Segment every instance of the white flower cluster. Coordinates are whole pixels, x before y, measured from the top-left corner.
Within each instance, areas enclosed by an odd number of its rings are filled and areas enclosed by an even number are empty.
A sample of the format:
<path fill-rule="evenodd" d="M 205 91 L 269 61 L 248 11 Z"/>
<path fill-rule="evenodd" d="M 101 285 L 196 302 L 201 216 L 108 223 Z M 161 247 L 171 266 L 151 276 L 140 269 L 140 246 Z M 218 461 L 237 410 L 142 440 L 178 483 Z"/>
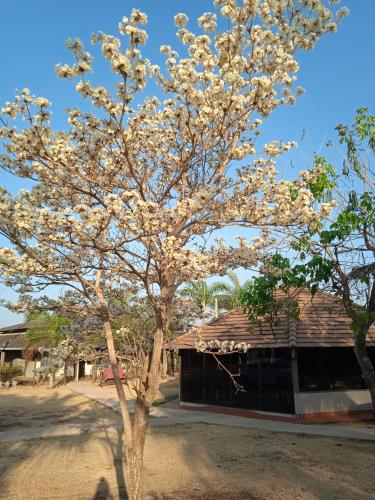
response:
<path fill-rule="evenodd" d="M 213 32 L 216 30 L 217 26 L 217 16 L 215 13 L 205 12 L 198 20 L 198 24 L 203 28 L 205 32 Z"/>
<path fill-rule="evenodd" d="M 279 141 L 274 141 L 270 143 L 269 143 L 264 146 L 264 153 L 269 156 L 271 157 L 275 157 L 280 155 L 296 147 L 297 145 L 294 141 L 285 143 L 283 143 Z"/>
<path fill-rule="evenodd" d="M 188 17 L 183 13 L 178 13 L 174 18 L 175 25 L 179 27 L 184 27 L 187 25 L 188 21 Z"/>
<path fill-rule="evenodd" d="M 78 342 L 73 338 L 68 338 L 59 342 L 56 348 L 51 350 L 51 354 L 52 356 L 61 358 L 65 360 L 75 358 L 77 354 L 78 348 Z"/>
<path fill-rule="evenodd" d="M 125 335 L 130 332 L 129 328 L 123 326 L 121 327 L 120 328 L 116 330 L 116 334 Z"/>
<path fill-rule="evenodd" d="M 225 340 L 220 340 L 216 339 L 207 341 L 201 338 L 195 341 L 195 347 L 198 352 L 214 352 L 218 354 L 225 354 L 238 352 L 245 353 L 251 348 L 251 344 L 244 342 L 237 342 Z"/>

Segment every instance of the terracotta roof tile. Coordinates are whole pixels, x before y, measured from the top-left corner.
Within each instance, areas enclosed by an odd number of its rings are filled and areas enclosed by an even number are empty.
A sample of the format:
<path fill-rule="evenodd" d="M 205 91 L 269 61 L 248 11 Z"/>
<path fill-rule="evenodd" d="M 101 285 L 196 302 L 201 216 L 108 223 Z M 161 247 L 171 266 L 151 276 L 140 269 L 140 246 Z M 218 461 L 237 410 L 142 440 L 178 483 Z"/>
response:
<path fill-rule="evenodd" d="M 11 333 L 7 334 L 4 334 L 0 335 L 0 351 L 7 350 L 21 350 L 25 349 L 26 346 L 25 335 L 24 333 Z"/>
<path fill-rule="evenodd" d="M 353 346 L 353 336 L 350 326 L 352 321 L 346 315 L 341 304 L 337 298 L 325 292 L 319 291 L 312 297 L 308 289 L 295 289 L 288 295 L 298 301 L 300 316 L 298 321 L 290 320 L 286 314 L 281 313 L 276 323 L 272 326 L 264 320 L 254 323 L 250 323 L 246 314 L 242 308 L 234 309 L 207 323 L 200 330 L 199 335 L 205 340 L 216 339 L 221 340 L 246 341 L 254 347 L 324 347 Z M 194 348 L 197 334 L 189 332 L 177 338 L 172 344 L 174 348 L 183 349 Z M 367 340 L 368 345 L 375 346 L 375 324 L 370 329 Z"/>
<path fill-rule="evenodd" d="M 40 321 L 36 320 L 31 320 L 26 322 L 8 326 L 6 327 L 0 328 L 0 334 L 7 333 L 16 333 L 20 332 L 21 333 L 25 332 L 30 328 L 40 323 Z"/>

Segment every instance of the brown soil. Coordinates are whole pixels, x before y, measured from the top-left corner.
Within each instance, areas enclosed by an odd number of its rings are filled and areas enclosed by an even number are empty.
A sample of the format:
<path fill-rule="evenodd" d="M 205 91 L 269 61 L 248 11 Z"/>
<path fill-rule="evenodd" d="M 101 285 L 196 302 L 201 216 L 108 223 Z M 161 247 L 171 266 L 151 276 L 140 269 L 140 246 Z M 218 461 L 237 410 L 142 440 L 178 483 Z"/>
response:
<path fill-rule="evenodd" d="M 85 397 L 75 393 L 63 386 L 52 389 L 45 385 L 35 387 L 25 386 L 21 386 L 14 389 L 4 389 L 0 390 L 0 431 L 8 430 L 23 427 L 47 426 L 65 423 L 76 424 L 93 421 L 99 419 L 106 419 L 113 420 L 115 414 L 110 410 L 105 408 L 100 404 L 90 401 Z"/>
<path fill-rule="evenodd" d="M 161 384 L 157 393 L 154 405 L 157 406 L 166 402 L 170 401 L 179 397 L 179 382 L 177 377 L 167 377 L 164 379 L 162 379 Z M 124 385 L 125 392 L 127 399 L 136 399 L 136 393 L 132 388 L 131 381 Z M 104 389 L 109 396 L 117 397 L 117 393 L 114 384 L 109 385 L 103 385 L 103 391 Z"/>
<path fill-rule="evenodd" d="M 375 443 L 368 442 L 276 433 L 204 424 L 187 424 L 150 429 L 146 446 L 144 476 L 145 497 L 149 500 L 292 500 L 362 500 L 375 499 Z M 121 454 L 122 444 L 117 430 L 111 430 L 79 435 L 14 442 L 0 442 L 0 499 L 35 500 L 53 499 L 62 500 L 105 500 L 126 498 L 122 470 Z M 63 388 L 52 391 L 47 388 L 27 389 L 27 391 L 17 389 L 12 393 L 0 393 L 0 418 L 7 429 L 12 427 L 56 424 L 56 419 L 65 418 L 72 422 L 108 418 L 109 423 L 118 418 L 109 410 Z"/>
<path fill-rule="evenodd" d="M 112 421 L 115 417 L 119 422 L 121 417 L 101 405 L 90 400 L 85 397 L 73 392 L 64 386 L 59 386 L 52 389 L 45 385 L 39 386 L 20 386 L 15 389 L 0 389 L 0 431 L 23 427 L 36 427 L 60 424 L 81 424 L 98 420 L 107 420 Z M 178 397 L 178 380 L 174 377 L 163 380 L 157 395 L 155 405 L 164 403 Z M 102 389 L 112 396 L 116 398 L 116 390 L 114 386 L 106 386 Z M 125 390 L 128 398 L 131 399 L 135 396 L 129 386 L 125 385 Z"/>

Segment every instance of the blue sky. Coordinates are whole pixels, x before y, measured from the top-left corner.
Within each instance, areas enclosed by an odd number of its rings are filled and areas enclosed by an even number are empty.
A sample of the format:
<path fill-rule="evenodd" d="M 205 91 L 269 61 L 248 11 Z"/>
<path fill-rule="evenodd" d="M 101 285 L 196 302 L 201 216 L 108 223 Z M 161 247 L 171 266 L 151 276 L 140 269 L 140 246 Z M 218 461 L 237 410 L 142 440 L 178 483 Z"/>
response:
<path fill-rule="evenodd" d="M 56 63 L 72 62 L 64 43 L 66 39 L 79 36 L 89 49 L 91 33 L 100 30 L 117 35 L 117 23 L 135 7 L 147 12 L 149 19 L 148 29 L 149 37 L 145 52 L 152 61 L 161 65 L 163 60 L 159 53 L 159 46 L 166 43 L 179 48 L 172 17 L 178 12 L 186 12 L 191 20 L 211 9 L 212 2 L 208 0 L 106 0 L 66 0 L 58 2 L 47 0 L 2 0 L 1 5 L 2 25 L 0 51 L 0 105 L 13 97 L 15 90 L 27 87 L 35 94 L 46 97 L 53 103 L 54 123 L 55 127 L 64 127 L 64 109 L 79 103 L 70 83 L 57 79 L 54 69 Z M 299 140 L 303 129 L 306 133 L 299 150 L 293 154 L 293 164 L 296 170 L 305 169 L 312 156 L 327 140 L 335 136 L 334 127 L 339 123 L 350 123 L 358 107 L 367 106 L 374 113 L 375 49 L 374 23 L 375 15 L 375 0 L 343 0 L 342 5 L 350 8 L 350 16 L 344 19 L 337 33 L 325 36 L 313 51 L 301 54 L 298 58 L 301 66 L 298 83 L 307 90 L 294 107 L 281 108 L 272 114 L 264 128 L 264 139 Z M 109 73 L 103 60 L 96 57 L 95 82 L 107 83 Z M 15 191 L 24 186 L 23 182 L 0 172 L 0 184 Z M 12 323 L 16 317 L 4 309 L 0 309 L 0 325 Z M 278 164 L 284 175 L 293 175 L 289 156 Z M 10 297 L 11 293 L 0 286 L 0 297 Z"/>

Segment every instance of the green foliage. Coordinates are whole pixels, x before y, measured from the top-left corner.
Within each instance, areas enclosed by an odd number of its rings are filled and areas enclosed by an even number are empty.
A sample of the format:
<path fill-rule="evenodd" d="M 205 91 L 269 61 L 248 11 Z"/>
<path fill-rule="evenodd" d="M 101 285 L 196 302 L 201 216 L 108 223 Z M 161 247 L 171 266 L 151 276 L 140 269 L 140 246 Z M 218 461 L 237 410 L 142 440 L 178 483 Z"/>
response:
<path fill-rule="evenodd" d="M 2 364 L 4 365 L 0 365 L 0 380 L 3 382 L 15 380 L 18 377 L 23 375 L 24 371 L 23 367 L 21 365 L 15 364 L 16 365 L 10 364 Z"/>
<path fill-rule="evenodd" d="M 46 347 L 54 348 L 65 338 L 64 331 L 71 322 L 69 319 L 63 316 L 53 315 L 44 313 L 35 318 L 39 322 L 34 326 L 26 331 L 26 339 L 30 347 L 31 346 L 37 346 L 42 345 Z"/>
<path fill-rule="evenodd" d="M 292 265 L 289 259 L 277 254 L 267 258 L 262 275 L 254 279 L 248 288 L 241 294 L 241 301 L 250 318 L 254 319 L 261 315 L 272 315 L 282 308 L 282 300 L 275 299 L 275 290 L 280 289 L 287 293 L 291 287 L 308 287 L 313 296 L 319 287 L 328 285 L 344 302 L 343 290 L 346 286 L 345 308 L 352 321 L 353 332 L 365 331 L 375 318 L 375 311 L 366 310 L 366 300 L 369 307 L 374 309 L 375 302 L 370 300 L 372 290 L 375 286 L 374 263 L 375 233 L 375 191 L 371 168 L 367 165 L 368 158 L 362 156 L 364 146 L 375 152 L 375 117 L 368 114 L 367 109 L 361 108 L 350 127 L 341 125 L 337 127 L 340 143 L 345 144 L 347 160 L 344 164 L 344 177 L 351 177 L 351 190 L 341 193 L 341 204 L 334 214 L 334 220 L 325 225 L 319 224 L 302 229 L 301 234 L 297 234 L 291 245 L 296 254 L 297 265 Z M 322 156 L 315 158 L 314 171 L 318 171 L 318 175 L 313 175 L 309 188 L 317 201 L 326 201 L 330 192 L 339 186 L 340 180 L 333 166 Z M 358 308 L 358 302 L 363 308 Z"/>
<path fill-rule="evenodd" d="M 229 288 L 227 283 L 220 282 L 216 282 L 209 284 L 205 281 L 202 280 L 200 281 L 189 282 L 180 292 L 181 297 L 191 298 L 200 311 L 202 319 L 206 311 L 206 307 L 214 308 L 215 304 L 215 299 L 220 300 L 220 293 L 227 292 Z"/>
<path fill-rule="evenodd" d="M 247 282 L 242 286 L 235 272 L 229 270 L 226 275 L 229 281 L 230 282 L 220 281 L 216 281 L 210 284 L 208 284 L 204 281 L 189 282 L 180 292 L 181 296 L 191 298 L 202 312 L 207 307 L 214 309 L 216 302 L 219 310 L 230 310 L 241 305 L 240 295 L 245 287 L 246 289 L 249 282 Z"/>
<path fill-rule="evenodd" d="M 375 194 L 370 192 L 365 192 L 359 195 L 353 191 L 349 193 L 347 203 L 344 209 L 337 215 L 336 219 L 330 226 L 328 230 L 321 231 L 320 236 L 322 245 L 329 245 L 333 243 L 337 244 L 344 243 L 345 240 L 357 234 L 359 235 L 364 234 L 365 230 L 375 231 Z"/>
<path fill-rule="evenodd" d="M 308 187 L 313 195 L 315 200 L 320 201 L 331 201 L 332 197 L 332 190 L 336 187 L 337 183 L 337 175 L 335 170 L 333 166 L 323 157 L 317 156 L 314 161 L 315 165 L 315 168 L 318 168 L 319 172 L 314 181 L 308 182 Z"/>
<path fill-rule="evenodd" d="M 216 298 L 218 302 L 219 309 L 224 310 L 230 310 L 237 307 L 241 305 L 240 297 L 243 290 L 247 288 L 249 281 L 246 281 L 242 286 L 236 273 L 232 271 L 228 271 L 225 276 L 229 279 L 229 283 L 220 281 L 215 283 L 214 282 L 215 290 L 217 293 Z"/>
<path fill-rule="evenodd" d="M 293 186 L 289 186 L 289 190 L 291 201 L 294 202 L 297 200 L 298 196 L 298 190 L 297 188 Z"/>
<path fill-rule="evenodd" d="M 345 143 L 347 148 L 346 156 L 351 167 L 359 178 L 364 179 L 364 173 L 361 167 L 362 163 L 360 157 L 362 143 L 364 142 L 370 150 L 375 153 L 375 116 L 368 114 L 368 108 L 358 108 L 356 116 L 351 127 L 341 124 L 339 124 L 336 128 L 339 134 L 339 140 L 341 144 Z"/>
<path fill-rule="evenodd" d="M 261 316 L 273 322 L 279 311 L 285 310 L 291 319 L 298 319 L 299 315 L 299 310 L 297 302 L 281 296 L 276 297 L 275 292 L 277 289 L 282 291 L 287 296 L 291 289 L 303 287 L 308 287 L 313 295 L 317 292 L 320 282 L 326 282 L 330 279 L 332 271 L 332 263 L 328 260 L 318 256 L 314 256 L 304 263 L 298 264 L 293 266 L 288 258 L 284 257 L 281 254 L 277 253 L 268 258 L 264 274 L 260 276 L 253 278 L 246 289 L 241 294 L 241 303 L 247 312 L 250 320 L 255 321 Z"/>
<path fill-rule="evenodd" d="M 26 321 L 43 320 L 43 319 L 48 318 L 49 314 L 48 312 L 44 311 L 36 311 L 32 312 L 28 312 L 26 316 Z"/>

